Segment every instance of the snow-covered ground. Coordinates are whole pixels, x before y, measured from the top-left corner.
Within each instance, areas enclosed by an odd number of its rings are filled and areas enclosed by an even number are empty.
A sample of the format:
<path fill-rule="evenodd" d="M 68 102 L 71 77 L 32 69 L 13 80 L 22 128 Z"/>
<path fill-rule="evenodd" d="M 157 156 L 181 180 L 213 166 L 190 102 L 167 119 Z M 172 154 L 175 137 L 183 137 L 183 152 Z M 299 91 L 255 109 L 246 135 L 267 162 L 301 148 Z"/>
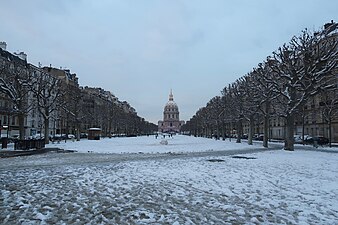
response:
<path fill-rule="evenodd" d="M 254 152 L 262 149 L 258 146 L 251 146 L 252 153 L 240 155 L 251 151 L 246 145 L 193 137 L 175 136 L 166 146 L 158 143 L 162 140 L 151 137 L 104 139 L 100 141 L 87 141 L 60 143 L 54 146 L 80 151 L 77 153 L 51 153 L 40 155 L 12 158 L 0 159 L 0 224 L 337 224 L 338 218 L 338 153 L 301 150 L 289 152 L 278 149 L 268 151 Z M 115 153 L 125 154 L 101 154 L 95 152 Z M 206 151 L 206 154 L 200 154 L 195 151 Z M 237 156 L 244 156 L 247 158 L 233 157 L 235 152 Z"/>
<path fill-rule="evenodd" d="M 243 149 L 249 149 L 253 147 L 246 144 L 247 143 L 233 144 L 236 140 L 232 138 L 232 142 L 228 141 L 224 142 L 210 139 L 190 137 L 179 135 L 175 135 L 171 137 L 166 136 L 164 139 L 161 135 L 157 139 L 152 134 L 151 136 L 146 136 L 126 138 L 127 137 L 119 138 L 104 138 L 98 141 L 83 139 L 79 142 L 69 140 L 58 143 L 50 144 L 46 147 L 57 147 L 69 150 L 75 150 L 79 152 L 113 153 L 165 153 L 172 152 L 170 153 L 192 152 L 211 151 Z M 262 144 L 257 144 L 254 148 L 262 148 Z M 167 145 L 163 143 L 167 141 Z"/>

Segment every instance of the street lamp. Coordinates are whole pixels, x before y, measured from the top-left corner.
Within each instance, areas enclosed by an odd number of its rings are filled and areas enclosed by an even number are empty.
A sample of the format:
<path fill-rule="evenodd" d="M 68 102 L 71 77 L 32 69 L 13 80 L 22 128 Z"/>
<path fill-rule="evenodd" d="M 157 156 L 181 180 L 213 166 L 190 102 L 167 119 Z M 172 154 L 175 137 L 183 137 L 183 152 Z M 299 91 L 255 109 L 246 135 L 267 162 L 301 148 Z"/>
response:
<path fill-rule="evenodd" d="M 9 136 L 9 130 L 7 125 L 4 125 L 3 128 L 7 130 L 6 138 L 10 137 Z"/>
<path fill-rule="evenodd" d="M 2 142 L 2 149 L 7 148 L 8 140 L 9 132 L 8 134 L 9 128 L 8 130 L 9 126 L 5 125 L 2 127 L 5 129 L 7 129 L 7 137 L 1 140 Z"/>
<path fill-rule="evenodd" d="M 42 124 L 41 120 L 39 120 L 38 125 L 38 127 L 40 131 L 40 136 L 37 138 L 42 139 Z"/>

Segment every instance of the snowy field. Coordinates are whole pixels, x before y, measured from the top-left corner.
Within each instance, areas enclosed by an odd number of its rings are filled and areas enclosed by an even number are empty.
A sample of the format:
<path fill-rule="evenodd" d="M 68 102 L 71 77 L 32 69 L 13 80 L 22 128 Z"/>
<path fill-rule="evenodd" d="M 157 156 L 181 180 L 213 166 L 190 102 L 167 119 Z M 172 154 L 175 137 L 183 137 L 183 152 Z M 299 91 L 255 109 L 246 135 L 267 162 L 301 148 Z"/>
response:
<path fill-rule="evenodd" d="M 225 142 L 217 141 L 210 139 L 190 137 L 179 135 L 175 135 L 171 137 L 166 136 L 164 139 L 161 135 L 157 139 L 152 135 L 150 136 L 146 136 L 127 138 L 126 137 L 120 138 L 105 138 L 98 141 L 83 139 L 79 142 L 67 140 L 67 142 L 61 141 L 60 143 L 50 144 L 46 147 L 57 147 L 70 150 L 75 150 L 79 152 L 113 153 L 169 153 L 167 152 L 175 153 L 190 152 L 213 151 L 225 150 L 248 149 L 253 148 L 245 143 L 237 144 L 233 144 L 236 140 L 232 138 L 232 142 L 227 141 Z M 261 148 L 262 144 L 257 144 L 254 148 Z M 161 141 L 167 142 L 167 145 L 161 143 Z"/>
<path fill-rule="evenodd" d="M 151 137 L 105 139 L 100 141 L 87 141 L 60 143 L 54 146 L 80 151 L 77 153 L 51 153 L 40 155 L 0 159 L 0 224 L 183 224 L 338 224 L 338 154 L 297 149 L 293 152 L 287 152 L 278 147 L 267 151 L 258 146 L 249 147 L 245 144 L 239 144 L 192 137 L 176 136 L 165 146 L 158 143 L 162 140 Z M 97 152 L 122 154 L 102 154 Z M 203 155 L 195 151 L 204 151 Z"/>

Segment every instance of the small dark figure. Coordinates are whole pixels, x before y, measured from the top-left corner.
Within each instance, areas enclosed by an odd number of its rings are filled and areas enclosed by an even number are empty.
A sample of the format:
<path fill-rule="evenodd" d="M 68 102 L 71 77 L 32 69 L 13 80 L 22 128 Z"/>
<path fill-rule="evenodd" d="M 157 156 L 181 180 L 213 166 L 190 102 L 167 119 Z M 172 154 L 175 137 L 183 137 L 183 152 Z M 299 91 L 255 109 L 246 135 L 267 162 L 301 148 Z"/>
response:
<path fill-rule="evenodd" d="M 318 141 L 316 140 L 314 140 L 313 145 L 313 147 L 318 148 Z"/>

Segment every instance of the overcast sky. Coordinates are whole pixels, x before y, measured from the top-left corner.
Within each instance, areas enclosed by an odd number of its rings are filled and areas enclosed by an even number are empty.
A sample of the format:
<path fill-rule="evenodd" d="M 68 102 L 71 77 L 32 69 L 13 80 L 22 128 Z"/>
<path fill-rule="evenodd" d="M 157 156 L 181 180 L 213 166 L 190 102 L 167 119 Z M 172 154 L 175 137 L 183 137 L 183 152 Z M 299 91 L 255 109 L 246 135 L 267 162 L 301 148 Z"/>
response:
<path fill-rule="evenodd" d="M 338 0 L 286 0 L 282 1 L 272 0 L 236 0 L 231 1 L 221 0 L 72 0 L 0 0 L 0 41 L 7 41 L 7 50 L 11 52 L 24 51 L 28 56 L 28 62 L 37 65 L 39 61 L 44 66 L 51 65 L 57 68 L 67 68 L 78 75 L 80 86 L 100 87 L 113 93 L 121 100 L 126 100 L 135 108 L 140 116 L 154 123 L 162 119 L 164 106 L 168 100 L 169 90 L 173 90 L 174 98 L 180 109 L 180 119 L 188 120 L 214 96 L 219 95 L 222 88 L 247 73 L 276 49 L 306 28 L 317 31 L 326 22 L 338 20 Z"/>

